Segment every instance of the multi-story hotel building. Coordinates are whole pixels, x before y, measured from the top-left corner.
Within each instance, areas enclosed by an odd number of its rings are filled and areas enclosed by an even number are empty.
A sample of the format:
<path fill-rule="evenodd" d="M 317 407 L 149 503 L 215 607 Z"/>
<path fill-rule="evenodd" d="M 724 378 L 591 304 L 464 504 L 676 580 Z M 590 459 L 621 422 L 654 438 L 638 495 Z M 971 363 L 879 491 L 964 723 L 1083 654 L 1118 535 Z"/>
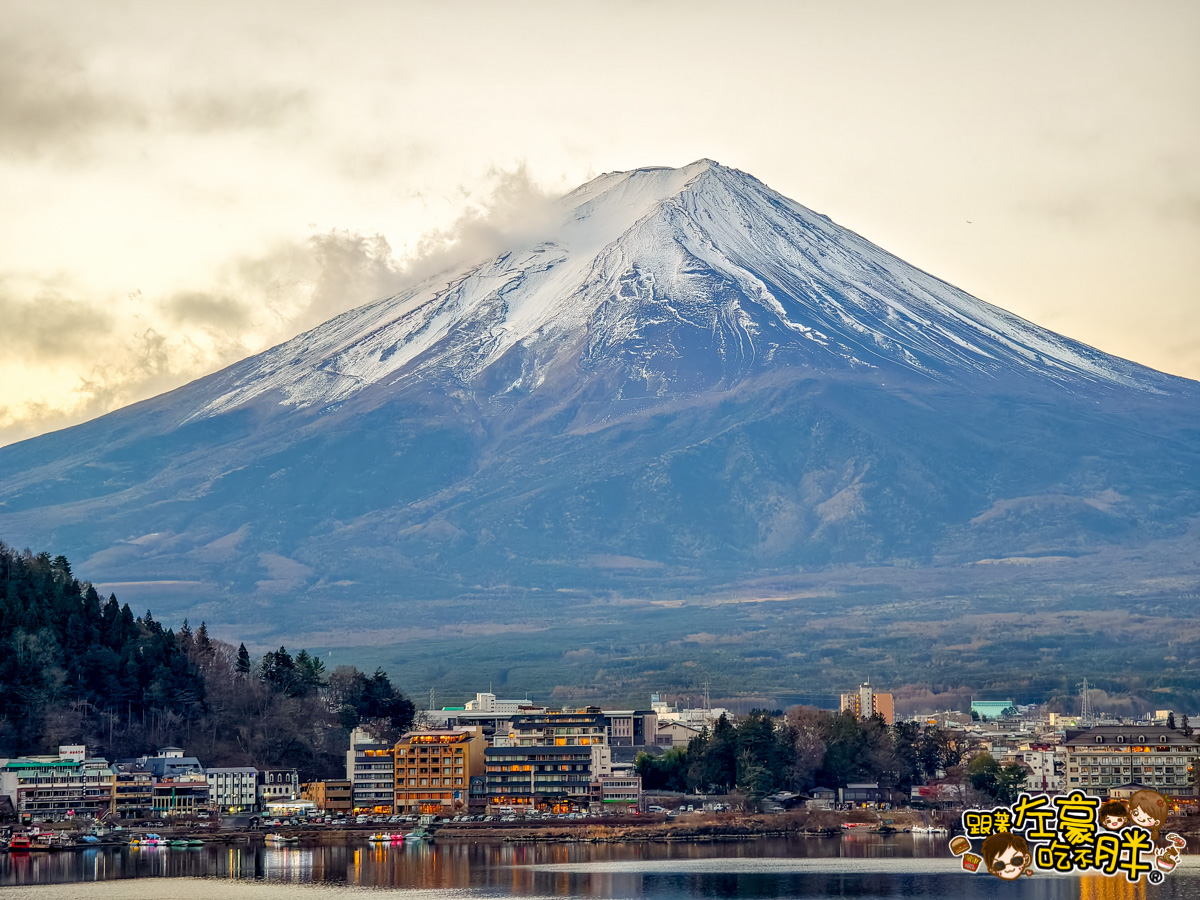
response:
<path fill-rule="evenodd" d="M 605 745 L 598 744 L 589 746 L 567 746 L 493 747 L 486 750 L 487 786 L 487 801 L 490 807 L 509 808 L 527 808 L 548 807 L 558 811 L 569 811 L 589 806 L 591 785 L 602 774 L 611 774 L 611 764 L 607 763 L 609 748 Z"/>
<path fill-rule="evenodd" d="M 10 798 L 19 821 L 59 821 L 76 816 L 100 817 L 112 811 L 114 774 L 107 760 L 86 760 L 48 756 L 0 760 L 0 792 Z"/>
<path fill-rule="evenodd" d="M 395 795 L 396 813 L 410 813 L 451 814 L 466 810 L 469 802 L 470 777 L 483 773 L 485 740 L 480 728 L 457 727 L 453 728 L 416 731 L 405 734 L 395 746 Z"/>
<path fill-rule="evenodd" d="M 598 708 L 589 707 L 585 709 L 512 717 L 508 740 L 488 749 L 485 754 L 487 774 L 487 797 L 489 806 L 506 808 L 546 806 L 557 809 L 581 808 L 589 804 L 590 784 L 601 776 L 611 774 L 611 753 L 605 716 Z"/>
<path fill-rule="evenodd" d="M 596 744 L 609 745 L 606 717 L 598 707 L 588 707 L 581 710 L 542 713 L 538 714 L 513 716 L 510 723 L 508 743 L 513 746 L 588 746 Z"/>
<path fill-rule="evenodd" d="M 347 780 L 351 781 L 352 795 L 352 813 L 393 814 L 395 802 L 395 757 L 393 745 L 375 742 L 368 733 L 361 729 L 355 729 L 351 735 L 351 745 L 347 755 Z"/>
<path fill-rule="evenodd" d="M 1107 796 L 1113 789 L 1137 785 L 1157 791 L 1167 797 L 1192 795 L 1196 793 L 1192 780 L 1195 768 L 1200 762 L 1200 742 L 1178 731 L 1152 725 L 1132 726 L 1100 726 L 1079 732 L 1068 732 L 1064 744 L 1066 755 L 1066 789 Z"/>

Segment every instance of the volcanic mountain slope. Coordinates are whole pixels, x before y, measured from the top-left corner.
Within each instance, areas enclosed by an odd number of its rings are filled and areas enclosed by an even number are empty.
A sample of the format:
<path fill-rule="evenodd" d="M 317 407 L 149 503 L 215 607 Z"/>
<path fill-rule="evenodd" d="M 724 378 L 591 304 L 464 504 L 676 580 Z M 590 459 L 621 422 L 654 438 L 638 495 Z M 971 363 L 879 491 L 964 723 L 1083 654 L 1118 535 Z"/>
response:
<path fill-rule="evenodd" d="M 558 201 L 555 221 L 525 245 L 336 317 L 295 339 L 177 390 L 77 427 L 0 449 L 0 538 L 67 554 L 96 581 L 175 584 L 184 606 L 201 598 L 250 598 L 249 614 L 271 618 L 282 605 L 328 616 L 338 603 L 537 590 L 698 595 L 839 564 L 940 566 L 1016 557 L 1078 556 L 1105 547 L 1179 538 L 1200 508 L 1200 385 L 1127 362 L 1048 331 L 931 277 L 740 172 L 703 159 L 681 169 L 655 168 L 602 175 Z"/>

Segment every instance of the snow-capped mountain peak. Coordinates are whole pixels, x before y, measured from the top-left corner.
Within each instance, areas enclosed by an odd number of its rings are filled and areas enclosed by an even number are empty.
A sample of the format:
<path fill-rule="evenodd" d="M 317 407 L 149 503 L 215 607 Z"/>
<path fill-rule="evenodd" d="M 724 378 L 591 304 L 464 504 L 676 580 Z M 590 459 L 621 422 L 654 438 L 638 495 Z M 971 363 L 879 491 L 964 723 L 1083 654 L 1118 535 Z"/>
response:
<path fill-rule="evenodd" d="M 703 159 L 681 168 L 647 168 L 601 175 L 558 200 L 554 224 L 541 239 L 511 248 L 491 259 L 426 280 L 399 294 L 352 310 L 224 373 L 211 400 L 198 415 L 207 416 L 271 393 L 288 405 L 334 404 L 370 385 L 388 385 L 433 375 L 471 386 L 503 358 L 514 371 L 501 390 L 537 391 L 550 367 L 573 364 L 583 371 L 611 364 L 623 367 L 624 391 L 643 396 L 696 388 L 726 388 L 769 365 L 801 365 L 824 369 L 898 368 L 932 378 L 1033 376 L 1071 387 L 1120 384 L 1153 391 L 1165 389 L 1163 376 L 1040 328 L 920 271 L 845 228 L 782 196 L 747 174 Z"/>

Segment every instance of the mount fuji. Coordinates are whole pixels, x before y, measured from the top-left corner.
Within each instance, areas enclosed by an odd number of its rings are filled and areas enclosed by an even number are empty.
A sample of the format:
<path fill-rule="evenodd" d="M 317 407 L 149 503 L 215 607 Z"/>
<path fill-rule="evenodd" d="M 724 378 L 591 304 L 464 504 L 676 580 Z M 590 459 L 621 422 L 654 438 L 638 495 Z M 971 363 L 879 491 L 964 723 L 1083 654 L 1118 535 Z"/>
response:
<path fill-rule="evenodd" d="M 1200 384 L 1127 362 L 1037 326 L 930 276 L 739 171 L 703 159 L 682 168 L 648 168 L 602 175 L 560 199 L 542 233 L 493 257 L 439 275 L 337 317 L 281 345 L 171 392 L 66 430 L 0 449 L 0 539 L 69 555 L 79 573 L 167 611 L 242 623 L 274 636 L 362 630 L 376 615 L 411 616 L 448 627 L 550 615 L 593 602 L 663 604 L 799 595 L 798 586 L 921 578 L 930 597 L 985 570 L 1042 584 L 1046 572 L 1087 571 L 1093 595 L 1139 590 L 1119 561 L 1135 554 L 1184 591 L 1195 585 L 1193 521 L 1200 511 Z"/>

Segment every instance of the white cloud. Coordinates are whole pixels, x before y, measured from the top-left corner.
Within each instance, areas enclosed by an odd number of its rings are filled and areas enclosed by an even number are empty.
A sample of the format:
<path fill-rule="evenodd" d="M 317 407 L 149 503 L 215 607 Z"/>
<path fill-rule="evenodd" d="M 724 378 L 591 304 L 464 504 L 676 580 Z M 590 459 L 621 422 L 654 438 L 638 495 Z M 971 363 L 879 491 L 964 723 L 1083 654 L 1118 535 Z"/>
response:
<path fill-rule="evenodd" d="M 533 183 L 524 167 L 511 171 L 491 170 L 487 188 L 463 196 L 466 211 L 451 226 L 429 233 L 404 260 L 398 259 L 384 235 L 334 230 L 291 241 L 280 241 L 264 253 L 227 260 L 212 284 L 181 290 L 157 299 L 136 291 L 123 298 L 107 297 L 107 312 L 70 294 L 66 286 L 0 278 L 0 317 L 14 325 L 10 352 L 20 362 L 29 398 L 0 408 L 0 444 L 75 424 L 176 387 L 289 338 L 344 311 L 400 291 L 407 284 L 456 265 L 493 255 L 514 241 L 524 241 L 546 229 L 553 201 Z M 38 383 L 59 388 L 40 392 L 31 389 Z"/>

